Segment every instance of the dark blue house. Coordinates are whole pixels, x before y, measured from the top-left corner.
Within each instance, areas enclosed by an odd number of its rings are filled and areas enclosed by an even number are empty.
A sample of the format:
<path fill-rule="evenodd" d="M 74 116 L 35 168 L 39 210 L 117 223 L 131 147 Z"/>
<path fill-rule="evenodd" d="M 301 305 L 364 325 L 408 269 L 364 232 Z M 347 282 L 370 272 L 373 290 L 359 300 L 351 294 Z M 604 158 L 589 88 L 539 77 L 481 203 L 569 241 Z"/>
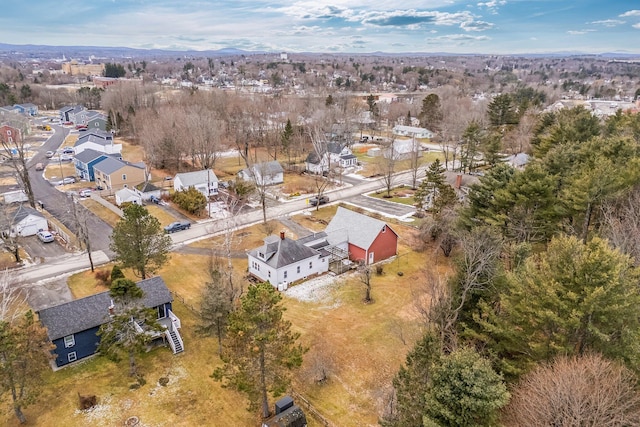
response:
<path fill-rule="evenodd" d="M 96 353 L 100 338 L 97 333 L 101 325 L 110 321 L 110 312 L 113 308 L 113 302 L 108 291 L 97 294 L 38 311 L 40 321 L 47 329 L 49 338 L 55 346 L 53 352 L 56 356 L 55 363 L 59 367 L 92 355 Z M 171 310 L 172 295 L 161 277 L 154 277 L 136 283 L 144 292 L 142 302 L 145 306 L 156 310 L 159 322 L 164 328 L 164 332 L 157 333 L 153 340 L 164 341 L 168 343 L 174 354 L 183 351 L 184 347 L 179 331 L 180 327 L 180 321 Z M 145 333 L 141 327 L 139 333 Z"/>

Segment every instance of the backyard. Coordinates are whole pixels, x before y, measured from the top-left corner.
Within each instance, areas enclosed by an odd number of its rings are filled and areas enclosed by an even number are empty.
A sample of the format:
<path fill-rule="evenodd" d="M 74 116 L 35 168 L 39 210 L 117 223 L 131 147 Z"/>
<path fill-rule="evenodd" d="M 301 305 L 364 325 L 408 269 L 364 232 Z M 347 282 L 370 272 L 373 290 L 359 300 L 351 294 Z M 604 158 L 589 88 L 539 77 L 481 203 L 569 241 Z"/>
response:
<path fill-rule="evenodd" d="M 416 230 L 402 225 L 389 223 L 400 235 L 399 256 L 383 265 L 383 274 L 372 278 L 373 304 L 363 304 L 363 286 L 357 274 L 350 273 L 335 277 L 326 276 L 318 283 L 310 282 L 293 287 L 284 295 L 285 315 L 301 335 L 301 341 L 308 349 L 302 368 L 294 374 L 293 388 L 312 403 L 328 420 L 339 426 L 358 426 L 375 425 L 389 395 L 391 382 L 406 354 L 421 333 L 421 320 L 414 304 L 427 266 L 447 271 L 449 263 L 432 250 L 416 252 Z M 102 357 L 95 357 L 71 367 L 47 374 L 46 386 L 39 401 L 24 412 L 34 425 L 101 426 L 121 425 L 131 416 L 138 416 L 142 426 L 253 425 L 259 422 L 255 415 L 246 411 L 246 401 L 243 395 L 222 387 L 209 376 L 220 363 L 214 339 L 198 335 L 195 331 L 198 307 L 210 260 L 207 250 L 220 245 L 219 237 L 193 245 L 192 253 L 172 253 L 170 260 L 159 273 L 175 295 L 174 311 L 181 318 L 185 352 L 175 356 L 166 348 L 157 349 L 142 356 L 139 364 L 147 382 L 138 389 L 131 390 L 132 379 L 127 376 L 126 362 L 115 364 Z M 90 272 L 70 276 L 69 282 L 73 295 L 80 297 L 104 290 Z M 258 225 L 237 232 L 236 248 L 249 249 L 261 243 L 267 231 L 280 225 L 274 223 L 267 229 Z M 321 230 L 336 210 L 332 206 L 294 219 L 308 228 Z M 78 411 L 78 393 L 98 396 L 98 407 L 85 411 Z M 18 425 L 5 399 L 5 411 L 0 423 Z M 246 270 L 246 259 L 233 259 L 234 270 L 241 276 Z M 318 381 L 319 367 L 327 373 L 326 381 Z M 161 376 L 170 379 L 166 387 L 157 384 Z M 309 426 L 320 425 L 309 415 Z M 135 279 L 129 271 L 124 273 Z"/>

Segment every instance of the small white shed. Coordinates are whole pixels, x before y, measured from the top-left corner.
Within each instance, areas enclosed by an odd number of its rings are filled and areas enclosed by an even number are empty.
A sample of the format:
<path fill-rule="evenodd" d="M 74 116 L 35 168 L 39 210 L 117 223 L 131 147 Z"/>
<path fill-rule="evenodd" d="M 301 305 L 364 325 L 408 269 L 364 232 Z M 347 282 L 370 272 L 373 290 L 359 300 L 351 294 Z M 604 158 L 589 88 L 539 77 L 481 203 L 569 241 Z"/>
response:
<path fill-rule="evenodd" d="M 115 197 L 116 205 L 120 206 L 124 203 L 132 203 L 140 205 L 142 204 L 142 198 L 139 194 L 128 188 L 123 188 L 115 193 Z"/>

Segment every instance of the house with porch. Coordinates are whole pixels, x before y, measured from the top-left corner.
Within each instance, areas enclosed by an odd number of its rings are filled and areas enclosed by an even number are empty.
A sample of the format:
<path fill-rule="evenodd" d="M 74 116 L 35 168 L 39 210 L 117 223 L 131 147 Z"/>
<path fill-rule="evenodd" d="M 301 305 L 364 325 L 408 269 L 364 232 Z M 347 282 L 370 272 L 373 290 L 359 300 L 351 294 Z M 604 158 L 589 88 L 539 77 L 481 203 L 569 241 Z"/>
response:
<path fill-rule="evenodd" d="M 348 258 L 354 262 L 363 262 L 367 264 L 373 264 L 397 255 L 397 248 L 398 234 L 385 222 L 374 218 L 339 206 L 336 213 L 325 229 L 326 233 L 330 236 L 334 236 L 335 242 L 343 241 L 347 243 Z"/>
<path fill-rule="evenodd" d="M 209 170 L 203 170 L 176 174 L 174 178 L 174 191 L 183 191 L 191 187 L 193 187 L 201 193 L 208 199 L 210 196 L 214 196 L 218 194 L 218 179 L 213 170 L 207 169 Z"/>
<path fill-rule="evenodd" d="M 306 170 L 315 174 L 322 174 L 341 167 L 343 169 L 357 166 L 357 159 L 350 148 L 345 144 L 330 142 L 323 148 L 321 152 L 313 152 L 309 154 L 305 162 Z"/>
<path fill-rule="evenodd" d="M 100 293 L 36 311 L 41 323 L 47 330 L 48 337 L 56 348 L 51 352 L 56 356 L 54 365 L 61 367 L 73 362 L 90 356 L 96 353 L 101 338 L 97 335 L 101 325 L 110 321 L 110 316 L 115 308 L 109 292 L 105 291 Z M 172 296 L 163 279 L 159 276 L 137 282 L 138 287 L 144 292 L 141 302 L 145 307 L 154 309 L 157 314 L 157 320 L 164 327 L 163 331 L 155 333 L 153 337 L 154 341 L 167 343 L 174 354 L 184 351 L 184 344 L 179 332 L 181 325 L 180 320 L 172 311 Z M 138 333 L 147 333 L 142 326 L 136 322 Z"/>
<path fill-rule="evenodd" d="M 396 255 L 398 234 L 383 221 L 338 206 L 336 214 L 323 232 L 316 232 L 296 240 L 288 239 L 282 231 L 279 236 L 270 236 L 264 239 L 264 245 L 247 253 L 249 274 L 260 281 L 268 282 L 280 290 L 286 290 L 288 284 L 331 271 L 338 273 L 348 270 L 354 263 L 374 264 Z"/>
<path fill-rule="evenodd" d="M 293 240 L 286 237 L 284 231 L 278 236 L 269 236 L 264 239 L 264 245 L 248 252 L 249 274 L 261 281 L 270 283 L 280 290 L 286 289 L 288 283 L 294 282 L 327 272 L 329 268 L 330 252 L 313 247 L 313 243 L 322 242 L 323 236 L 314 236 L 314 239 L 300 240 Z"/>

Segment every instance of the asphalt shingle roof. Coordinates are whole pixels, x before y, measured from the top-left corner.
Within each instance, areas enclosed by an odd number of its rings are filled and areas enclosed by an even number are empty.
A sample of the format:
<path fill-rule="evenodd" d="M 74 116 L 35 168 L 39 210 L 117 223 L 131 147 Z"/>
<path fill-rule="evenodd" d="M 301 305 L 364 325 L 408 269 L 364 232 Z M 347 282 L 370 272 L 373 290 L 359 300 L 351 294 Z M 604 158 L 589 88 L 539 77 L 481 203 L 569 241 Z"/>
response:
<path fill-rule="evenodd" d="M 106 154 L 97 151 L 92 149 L 86 149 L 76 155 L 75 154 L 75 159 L 81 162 L 86 164 L 102 156 L 106 156 Z"/>
<path fill-rule="evenodd" d="M 356 212 L 339 206 L 336 214 L 327 226 L 325 230 L 326 234 L 339 234 L 344 233 L 348 239 L 349 243 L 364 249 L 368 249 L 385 226 L 390 229 L 386 223 L 377 219 Z"/>
<path fill-rule="evenodd" d="M 265 239 L 265 244 L 259 248 L 250 251 L 249 253 L 254 257 L 262 260 L 257 253 L 264 253 L 268 259 L 264 262 L 271 267 L 276 268 L 283 267 L 302 260 L 314 257 L 318 255 L 318 251 L 308 247 L 303 244 L 285 237 L 284 240 L 277 236 L 270 236 Z"/>
<path fill-rule="evenodd" d="M 108 321 L 109 317 L 108 308 L 111 304 L 111 297 L 107 291 L 101 293 L 40 310 L 38 314 L 41 322 L 47 329 L 49 339 L 53 340 L 99 326 Z M 158 276 L 137 282 L 137 285 L 145 292 L 142 301 L 143 305 L 150 308 L 172 301 L 171 294 L 162 278 Z"/>
<path fill-rule="evenodd" d="M 105 174 L 110 175 L 115 172 L 126 166 L 130 166 L 140 168 L 144 168 L 144 165 L 136 164 L 124 161 L 119 160 L 111 157 L 108 157 L 95 164 L 94 169 L 102 172 Z"/>
<path fill-rule="evenodd" d="M 187 188 L 193 186 L 209 182 L 217 182 L 218 179 L 213 171 L 209 169 L 210 170 L 204 170 L 184 173 L 180 173 L 175 176 L 174 181 L 179 179 L 183 187 Z M 209 174 L 207 177 L 207 173 Z"/>

